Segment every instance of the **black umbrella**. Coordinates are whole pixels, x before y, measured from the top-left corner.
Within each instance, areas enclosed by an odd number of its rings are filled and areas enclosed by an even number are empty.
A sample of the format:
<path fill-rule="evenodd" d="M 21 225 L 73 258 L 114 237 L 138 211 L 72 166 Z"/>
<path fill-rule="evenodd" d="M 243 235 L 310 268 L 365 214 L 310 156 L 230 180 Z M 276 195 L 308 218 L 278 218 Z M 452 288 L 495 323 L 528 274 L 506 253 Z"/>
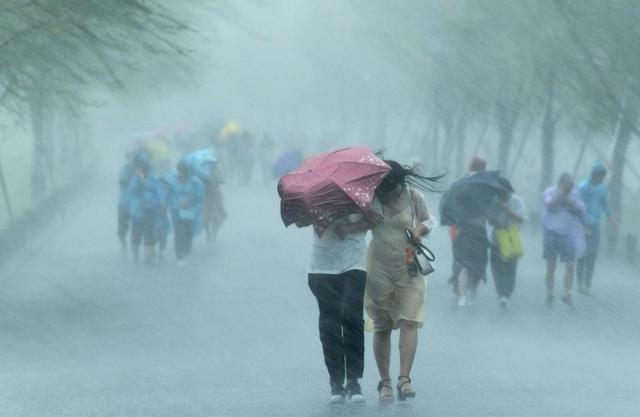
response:
<path fill-rule="evenodd" d="M 440 205 L 441 224 L 446 225 L 453 225 L 467 222 L 478 219 L 483 222 L 488 218 L 490 210 L 497 195 L 510 191 L 505 188 L 505 183 L 500 180 L 500 176 L 498 171 L 487 171 L 476 173 L 465 177 L 455 182 L 443 196 Z"/>

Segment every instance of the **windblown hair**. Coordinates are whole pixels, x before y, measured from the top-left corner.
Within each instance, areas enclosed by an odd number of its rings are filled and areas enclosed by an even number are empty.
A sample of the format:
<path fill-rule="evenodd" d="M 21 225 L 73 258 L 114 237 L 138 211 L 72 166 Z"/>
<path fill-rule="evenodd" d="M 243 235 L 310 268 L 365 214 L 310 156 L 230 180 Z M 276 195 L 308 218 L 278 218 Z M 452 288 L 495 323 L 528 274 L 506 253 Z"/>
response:
<path fill-rule="evenodd" d="M 384 160 L 391 168 L 391 170 L 376 189 L 376 194 L 383 199 L 400 184 L 404 189 L 408 186 L 419 189 L 423 191 L 437 192 L 441 192 L 436 186 L 445 175 L 440 175 L 431 177 L 425 176 L 421 174 L 417 166 L 404 166 L 393 160 Z"/>

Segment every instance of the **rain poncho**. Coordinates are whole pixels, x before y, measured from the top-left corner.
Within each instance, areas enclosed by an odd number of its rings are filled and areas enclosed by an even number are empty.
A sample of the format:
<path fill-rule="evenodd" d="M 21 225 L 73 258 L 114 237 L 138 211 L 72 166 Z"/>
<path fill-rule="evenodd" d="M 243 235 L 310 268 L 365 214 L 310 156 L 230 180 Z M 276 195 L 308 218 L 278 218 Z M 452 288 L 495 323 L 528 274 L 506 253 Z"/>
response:
<path fill-rule="evenodd" d="M 132 178 L 128 188 L 128 194 L 130 201 L 130 208 L 132 221 L 137 221 L 141 219 L 145 216 L 155 216 L 162 203 L 162 195 L 158 181 L 153 175 L 149 175 L 145 180 L 137 175 Z"/>
<path fill-rule="evenodd" d="M 568 236 L 572 244 L 576 257 L 581 257 L 586 248 L 585 234 L 582 216 L 584 216 L 585 208 L 584 204 L 580 197 L 579 193 L 574 189 L 569 193 L 568 197 L 572 204 L 580 210 L 581 216 L 576 216 L 566 205 L 559 205 L 550 209 L 548 206 L 556 197 L 560 191 L 558 186 L 551 186 L 544 191 L 542 198 L 542 225 L 544 229 L 551 231 L 559 235 Z"/>
<path fill-rule="evenodd" d="M 586 224 L 593 227 L 601 225 L 600 224 L 603 212 L 607 214 L 609 213 L 607 186 L 602 183 L 598 184 L 592 184 L 590 179 L 585 179 L 578 185 L 578 191 L 585 205 L 586 211 Z M 606 172 L 606 169 L 602 163 L 598 162 L 593 167 L 591 175 Z"/>
<path fill-rule="evenodd" d="M 161 203 L 158 209 L 158 214 L 155 223 L 155 228 L 157 236 L 159 240 L 165 240 L 171 230 L 171 227 L 168 212 L 168 208 L 171 197 L 171 184 L 167 178 L 160 178 L 160 191 Z"/>
<path fill-rule="evenodd" d="M 171 178 L 171 191 L 170 206 L 173 222 L 182 221 L 193 222 L 194 226 L 194 230 L 199 231 L 202 225 L 202 215 L 204 199 L 204 188 L 202 182 L 194 175 L 189 175 L 185 181 L 181 180 L 177 174 Z"/>

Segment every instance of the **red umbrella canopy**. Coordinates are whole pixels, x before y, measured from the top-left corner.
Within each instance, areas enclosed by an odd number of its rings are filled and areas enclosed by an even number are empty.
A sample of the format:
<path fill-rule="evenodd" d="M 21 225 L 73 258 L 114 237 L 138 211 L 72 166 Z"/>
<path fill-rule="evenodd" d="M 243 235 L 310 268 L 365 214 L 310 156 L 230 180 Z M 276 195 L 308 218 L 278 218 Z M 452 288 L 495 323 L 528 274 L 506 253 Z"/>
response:
<path fill-rule="evenodd" d="M 281 217 L 286 226 L 293 224 L 302 227 L 313 224 L 320 236 L 333 220 L 349 214 L 363 212 L 371 208 L 376 188 L 391 169 L 388 165 L 366 147 L 351 147 L 315 156 L 305 160 L 299 168 L 283 176 L 278 183 L 278 191 L 281 198 Z"/>

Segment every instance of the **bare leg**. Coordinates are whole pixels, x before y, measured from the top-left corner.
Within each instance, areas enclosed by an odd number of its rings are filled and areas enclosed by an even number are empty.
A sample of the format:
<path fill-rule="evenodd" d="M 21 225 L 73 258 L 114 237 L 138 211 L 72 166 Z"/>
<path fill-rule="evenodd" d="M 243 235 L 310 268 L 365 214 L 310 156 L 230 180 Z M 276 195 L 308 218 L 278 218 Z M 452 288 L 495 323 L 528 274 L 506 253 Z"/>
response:
<path fill-rule="evenodd" d="M 547 298 L 547 302 L 551 302 L 553 300 L 554 282 L 554 277 L 556 266 L 556 261 L 549 259 L 546 266 L 546 280 Z"/>
<path fill-rule="evenodd" d="M 459 295 L 462 296 L 467 296 L 468 294 L 470 285 L 469 284 L 469 273 L 467 269 L 468 268 L 463 268 L 460 272 L 458 280 L 459 290 Z"/>
<path fill-rule="evenodd" d="M 417 347 L 418 335 L 417 336 L 418 322 L 403 320 L 400 329 L 399 347 L 400 355 L 400 376 L 409 377 L 414 360 Z M 405 383 L 401 386 L 403 391 L 412 391 L 410 383 Z"/>
<path fill-rule="evenodd" d="M 389 367 L 390 369 L 391 330 L 386 330 L 388 331 L 375 332 L 373 338 L 373 343 L 374 355 L 379 372 L 381 380 L 378 387 L 380 401 L 386 401 L 393 400 L 393 390 L 390 382 Z"/>
<path fill-rule="evenodd" d="M 390 369 L 391 333 L 390 329 L 389 331 L 376 332 L 374 333 L 373 344 L 374 355 L 379 372 L 381 380 L 390 379 L 389 369 Z"/>
<path fill-rule="evenodd" d="M 566 265 L 564 279 L 564 289 L 566 297 L 571 295 L 573 277 L 574 265 L 573 263 L 567 263 Z"/>
<path fill-rule="evenodd" d="M 458 307 L 463 307 L 467 305 L 467 300 L 469 295 L 470 289 L 470 274 L 467 268 L 462 268 L 459 273 L 458 278 Z"/>

